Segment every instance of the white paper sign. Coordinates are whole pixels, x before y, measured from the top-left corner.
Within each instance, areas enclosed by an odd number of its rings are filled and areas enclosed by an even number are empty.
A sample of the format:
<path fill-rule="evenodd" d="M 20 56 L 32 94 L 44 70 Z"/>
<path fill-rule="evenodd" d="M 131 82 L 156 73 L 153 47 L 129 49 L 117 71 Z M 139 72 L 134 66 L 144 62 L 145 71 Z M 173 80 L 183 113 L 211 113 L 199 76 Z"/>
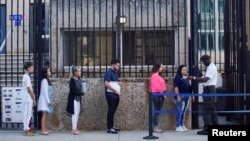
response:
<path fill-rule="evenodd" d="M 121 89 L 119 83 L 116 81 L 110 81 L 109 83 L 113 89 L 114 89 L 119 93 L 117 94 L 121 94 L 120 91 Z M 107 88 L 107 92 L 114 92 L 112 90 L 108 89 Z"/>

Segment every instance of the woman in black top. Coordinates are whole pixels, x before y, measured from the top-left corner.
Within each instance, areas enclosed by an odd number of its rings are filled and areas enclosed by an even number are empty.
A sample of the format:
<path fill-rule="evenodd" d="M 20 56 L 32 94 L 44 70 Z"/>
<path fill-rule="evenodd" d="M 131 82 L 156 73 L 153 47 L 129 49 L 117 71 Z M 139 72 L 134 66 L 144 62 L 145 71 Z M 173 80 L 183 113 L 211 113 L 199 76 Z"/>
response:
<path fill-rule="evenodd" d="M 79 135 L 80 133 L 80 132 L 77 128 L 77 126 L 79 115 L 81 109 L 81 105 L 82 97 L 84 94 L 81 89 L 81 84 L 82 82 L 80 78 L 81 76 L 81 71 L 79 67 L 73 66 L 72 66 L 71 70 L 73 75 L 72 76 L 69 83 L 70 89 L 69 93 L 67 106 L 66 110 L 71 114 L 72 114 L 72 131 L 71 133 L 75 135 Z"/>

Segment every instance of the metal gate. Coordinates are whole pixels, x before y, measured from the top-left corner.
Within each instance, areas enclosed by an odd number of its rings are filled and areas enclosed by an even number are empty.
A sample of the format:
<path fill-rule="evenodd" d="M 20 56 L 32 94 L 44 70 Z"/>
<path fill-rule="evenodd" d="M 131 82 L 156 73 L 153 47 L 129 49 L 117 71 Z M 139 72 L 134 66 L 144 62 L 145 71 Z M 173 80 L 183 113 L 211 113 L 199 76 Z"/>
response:
<path fill-rule="evenodd" d="M 249 85 L 250 80 L 249 77 L 249 66 L 250 68 L 249 59 L 249 29 L 249 14 L 248 16 L 245 14 L 249 13 L 249 1 L 245 0 L 238 1 L 236 0 L 227 0 L 225 3 L 225 19 L 224 23 L 225 27 L 225 60 L 228 60 L 225 62 L 226 82 L 226 89 L 228 93 L 232 93 L 241 94 L 250 92 Z M 250 97 L 242 96 L 233 96 L 227 98 L 227 110 L 232 110 L 236 111 L 240 110 L 240 111 L 249 109 L 250 105 L 249 100 L 250 102 Z M 239 124 L 249 124 L 250 122 L 246 119 L 249 118 L 249 113 L 234 113 L 228 115 L 227 118 L 228 120 L 233 121 Z"/>
<path fill-rule="evenodd" d="M 7 105 L 2 105 L 2 88 L 5 87 L 17 88 L 22 87 L 22 77 L 24 73 L 23 64 L 25 62 L 30 61 L 34 63 L 34 73 L 30 75 L 32 82 L 34 91 L 37 97 L 39 96 L 40 76 L 40 71 L 43 66 L 43 62 L 49 57 L 49 50 L 48 41 L 50 41 L 46 39 L 46 25 L 48 18 L 46 19 L 48 12 L 45 5 L 49 4 L 49 1 L 35 0 L 0 0 L 0 54 L 0 72 L 1 104 L 1 124 L 0 128 L 14 129 L 23 127 L 22 123 L 18 123 L 12 122 L 11 118 L 15 113 L 13 112 L 21 112 L 13 110 L 8 111 L 8 121 L 5 120 L 3 116 L 2 109 Z M 40 125 L 37 123 L 38 119 L 36 107 L 34 109 L 34 117 L 31 122 L 31 127 L 37 127 Z"/>

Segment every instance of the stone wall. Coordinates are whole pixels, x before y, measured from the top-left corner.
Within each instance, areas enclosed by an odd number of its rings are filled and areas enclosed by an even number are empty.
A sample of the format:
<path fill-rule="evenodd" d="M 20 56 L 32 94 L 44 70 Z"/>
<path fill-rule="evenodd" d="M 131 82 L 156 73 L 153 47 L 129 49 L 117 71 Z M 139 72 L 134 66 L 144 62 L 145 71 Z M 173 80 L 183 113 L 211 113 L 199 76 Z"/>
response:
<path fill-rule="evenodd" d="M 120 103 L 117 110 L 115 117 L 115 126 L 123 130 L 141 130 L 148 129 L 148 92 L 147 94 L 148 86 L 148 80 L 143 78 L 124 78 L 120 80 L 123 82 L 122 93 L 120 99 Z M 84 95 L 83 102 L 83 109 L 81 112 L 79 117 L 78 128 L 82 130 L 106 130 L 106 123 L 107 105 L 104 92 L 103 78 L 89 78 L 85 80 L 88 82 L 88 92 Z M 68 78 L 53 78 L 52 83 L 53 87 L 54 111 L 53 113 L 49 115 L 48 122 L 48 128 L 55 130 L 71 130 L 71 116 L 67 114 L 66 110 L 67 98 L 69 90 Z M 175 129 L 175 114 L 160 114 L 160 127 L 164 129 Z M 170 97 L 165 100 L 163 109 L 171 110 L 175 110 L 175 105 L 172 97 Z M 168 91 L 172 92 L 173 88 L 172 79 L 167 80 L 168 87 Z M 191 128 L 190 127 L 190 123 L 191 115 L 189 114 L 185 117 L 187 117 L 187 127 Z"/>

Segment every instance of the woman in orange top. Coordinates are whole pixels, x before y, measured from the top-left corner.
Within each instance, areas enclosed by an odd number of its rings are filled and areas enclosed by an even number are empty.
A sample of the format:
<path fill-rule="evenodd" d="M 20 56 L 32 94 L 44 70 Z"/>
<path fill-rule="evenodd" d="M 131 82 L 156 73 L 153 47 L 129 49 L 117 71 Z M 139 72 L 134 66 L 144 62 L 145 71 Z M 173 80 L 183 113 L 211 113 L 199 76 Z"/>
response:
<path fill-rule="evenodd" d="M 152 74 L 150 78 L 150 82 L 151 92 L 156 93 L 165 93 L 163 92 L 167 91 L 167 87 L 165 81 L 161 76 L 161 73 L 163 69 L 162 66 L 162 64 L 158 62 L 154 62 L 154 64 L 152 70 Z M 153 100 L 154 110 L 161 110 L 163 103 L 164 98 L 167 98 L 164 96 L 153 96 Z M 153 121 L 154 131 L 155 132 L 161 133 L 162 131 L 163 130 L 158 127 L 159 115 L 159 113 L 154 113 L 153 117 Z"/>

